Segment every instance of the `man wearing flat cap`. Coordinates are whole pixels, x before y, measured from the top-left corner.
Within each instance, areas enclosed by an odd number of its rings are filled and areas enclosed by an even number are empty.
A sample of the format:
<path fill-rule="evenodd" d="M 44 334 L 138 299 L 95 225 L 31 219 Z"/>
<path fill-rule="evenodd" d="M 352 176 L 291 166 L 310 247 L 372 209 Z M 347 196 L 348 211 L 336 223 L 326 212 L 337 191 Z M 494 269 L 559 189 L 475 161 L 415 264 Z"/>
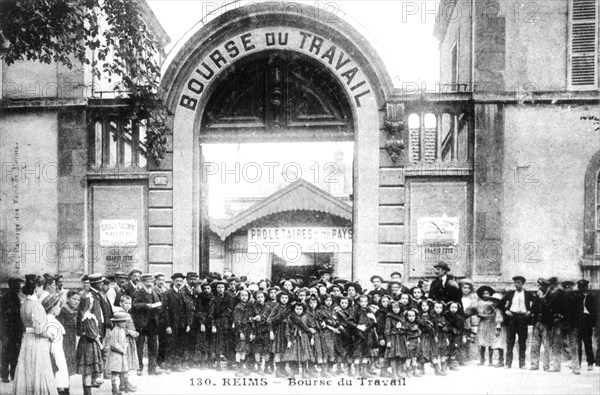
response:
<path fill-rule="evenodd" d="M 444 261 L 439 261 L 434 267 L 437 278 L 432 281 L 429 292 L 429 297 L 435 301 L 441 301 L 445 303 L 452 302 L 460 303 L 462 295 L 457 282 L 452 275 L 448 274 L 451 270 L 448 264 Z"/>
<path fill-rule="evenodd" d="M 538 292 L 534 295 L 534 299 L 531 308 L 531 318 L 533 326 L 530 352 L 531 366 L 530 370 L 539 370 L 540 355 L 542 345 L 544 350 L 543 359 L 543 367 L 544 371 L 548 371 L 550 367 L 551 339 L 551 335 L 553 322 L 552 312 L 551 312 L 546 299 L 550 284 L 548 280 L 541 278 L 537 280 Z"/>
<path fill-rule="evenodd" d="M 191 311 L 193 316 L 195 313 L 195 306 L 194 287 L 199 278 L 198 272 L 187 272 L 186 279 L 181 289 L 187 308 Z M 194 359 L 195 359 L 194 352 L 196 344 L 196 335 L 191 331 L 185 334 L 186 339 L 184 340 L 186 345 L 184 357 L 184 363 L 183 368 L 186 369 L 192 364 Z"/>
<path fill-rule="evenodd" d="M 525 370 L 526 346 L 526 341 L 528 334 L 528 326 L 530 321 L 532 304 L 534 298 L 532 294 L 526 291 L 523 287 L 526 280 L 523 276 L 517 275 L 512 278 L 513 280 L 515 289 L 507 292 L 502 299 L 500 306 L 505 313 L 507 321 L 507 338 L 506 361 L 506 368 L 510 369 L 512 364 L 513 357 L 513 353 L 516 337 L 518 337 L 519 359 L 519 367 Z"/>
<path fill-rule="evenodd" d="M 580 364 L 583 353 L 583 347 L 585 347 L 586 359 L 588 366 L 588 370 L 593 370 L 593 366 L 595 362 L 592 344 L 592 337 L 593 329 L 596 323 L 597 311 L 596 301 L 593 294 L 589 293 L 589 281 L 585 279 L 581 280 L 577 281 L 577 285 L 579 297 L 578 305 L 577 309 L 582 310 L 581 314 L 581 318 L 579 322 L 579 330 L 578 347 Z"/>
<path fill-rule="evenodd" d="M 168 370 L 164 364 L 166 359 L 168 344 L 168 339 L 166 333 L 166 323 L 164 303 L 165 303 L 165 293 L 168 289 L 165 285 L 165 274 L 161 272 L 156 272 L 154 275 L 154 289 L 163 305 L 159 319 L 158 346 L 157 365 L 168 372 Z"/>
<path fill-rule="evenodd" d="M 20 314 L 21 301 L 20 300 L 21 288 L 23 280 L 19 278 L 12 278 L 8 280 L 9 290 L 0 300 L 0 375 L 3 382 L 8 383 L 10 379 L 14 379 L 15 371 L 18 360 L 23 333 L 24 330 Z"/>
<path fill-rule="evenodd" d="M 143 354 L 144 344 L 147 340 L 148 356 L 148 375 L 155 375 L 161 374 L 161 370 L 157 366 L 157 362 L 158 334 L 162 304 L 159 296 L 154 290 L 154 276 L 151 274 L 143 274 L 140 278 L 143 287 L 135 292 L 132 304 L 132 316 L 136 330 L 140 333 L 136 340 L 139 368 L 138 375 L 141 375 L 143 368 Z"/>
<path fill-rule="evenodd" d="M 167 353 L 167 363 L 173 367 L 173 371 L 178 372 L 183 371 L 184 358 L 186 346 L 185 339 L 185 334 L 189 333 L 193 320 L 193 315 L 191 310 L 185 300 L 181 290 L 185 276 L 181 273 L 176 273 L 171 276 L 173 286 L 165 292 L 165 296 L 163 306 L 166 310 L 165 312 L 166 326 L 167 324 L 166 332 L 170 339 L 170 348 Z"/>

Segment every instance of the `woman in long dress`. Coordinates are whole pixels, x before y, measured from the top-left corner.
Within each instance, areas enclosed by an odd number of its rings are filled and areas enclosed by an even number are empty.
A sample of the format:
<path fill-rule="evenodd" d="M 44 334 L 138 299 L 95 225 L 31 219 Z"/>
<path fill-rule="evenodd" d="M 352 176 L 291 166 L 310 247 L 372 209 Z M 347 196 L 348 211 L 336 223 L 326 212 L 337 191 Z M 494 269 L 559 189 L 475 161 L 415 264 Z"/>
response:
<path fill-rule="evenodd" d="M 46 313 L 37 297 L 43 293 L 44 279 L 40 276 L 26 274 L 25 283 L 22 290 L 27 298 L 22 304 L 20 312 L 23 325 L 25 329 L 16 369 L 13 390 L 14 395 L 58 395 L 50 357 L 50 344 L 46 339 L 53 341 L 51 332 L 46 330 L 47 318 Z"/>
<path fill-rule="evenodd" d="M 50 344 L 51 361 L 53 361 L 53 367 L 56 385 L 59 395 L 64 395 L 69 394 L 70 378 L 67 364 L 63 347 L 63 342 L 65 334 L 65 329 L 55 316 L 60 313 L 61 309 L 60 302 L 62 296 L 58 293 L 48 295 L 41 303 L 47 314 L 47 332 L 51 333 L 54 340 Z"/>

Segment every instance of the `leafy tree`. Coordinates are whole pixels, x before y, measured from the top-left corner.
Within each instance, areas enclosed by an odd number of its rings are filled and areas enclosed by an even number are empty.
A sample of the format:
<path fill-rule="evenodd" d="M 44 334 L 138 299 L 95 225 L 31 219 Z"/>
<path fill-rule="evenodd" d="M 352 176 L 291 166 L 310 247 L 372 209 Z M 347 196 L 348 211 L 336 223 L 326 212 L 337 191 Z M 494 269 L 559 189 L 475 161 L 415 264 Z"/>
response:
<path fill-rule="evenodd" d="M 45 63 L 58 62 L 72 69 L 74 62 L 90 65 L 96 77 L 107 75 L 110 81 L 113 76 L 118 76 L 114 90 L 127 92 L 125 96 L 131 99 L 130 117 L 140 119 L 147 119 L 147 153 L 159 165 L 166 153 L 166 108 L 157 96 L 160 79 L 160 66 L 157 62 L 158 41 L 150 31 L 142 17 L 136 0 L 0 0 L 0 57 L 9 65 L 22 60 L 31 60 Z M 97 56 L 91 61 L 87 56 L 86 49 L 94 50 Z"/>

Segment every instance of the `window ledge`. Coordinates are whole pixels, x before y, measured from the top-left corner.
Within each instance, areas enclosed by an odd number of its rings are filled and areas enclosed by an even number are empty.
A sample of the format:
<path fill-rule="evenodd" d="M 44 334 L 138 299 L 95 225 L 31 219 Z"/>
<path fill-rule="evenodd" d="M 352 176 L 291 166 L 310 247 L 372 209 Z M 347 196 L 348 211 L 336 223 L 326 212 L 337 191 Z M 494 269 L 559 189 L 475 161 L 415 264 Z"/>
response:
<path fill-rule="evenodd" d="M 145 170 L 129 171 L 123 170 L 119 172 L 112 170 L 98 170 L 100 171 L 91 172 L 91 171 L 87 173 L 87 179 L 92 180 L 130 180 L 149 179 L 149 173 Z"/>

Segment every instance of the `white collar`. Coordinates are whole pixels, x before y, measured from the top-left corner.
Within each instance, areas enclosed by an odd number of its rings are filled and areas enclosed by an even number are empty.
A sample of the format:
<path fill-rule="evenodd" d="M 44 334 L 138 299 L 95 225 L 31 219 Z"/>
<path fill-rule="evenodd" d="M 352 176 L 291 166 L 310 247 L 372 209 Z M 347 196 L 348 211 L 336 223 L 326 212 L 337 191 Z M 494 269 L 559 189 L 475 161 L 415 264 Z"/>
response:
<path fill-rule="evenodd" d="M 31 295 L 27 295 L 26 298 L 28 300 L 38 300 L 38 299 L 37 295 L 33 294 Z"/>

